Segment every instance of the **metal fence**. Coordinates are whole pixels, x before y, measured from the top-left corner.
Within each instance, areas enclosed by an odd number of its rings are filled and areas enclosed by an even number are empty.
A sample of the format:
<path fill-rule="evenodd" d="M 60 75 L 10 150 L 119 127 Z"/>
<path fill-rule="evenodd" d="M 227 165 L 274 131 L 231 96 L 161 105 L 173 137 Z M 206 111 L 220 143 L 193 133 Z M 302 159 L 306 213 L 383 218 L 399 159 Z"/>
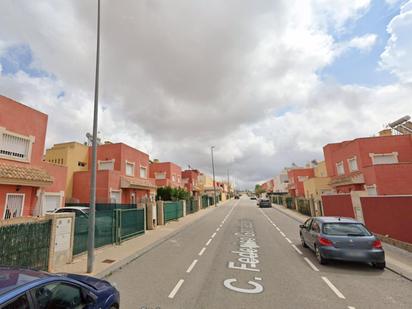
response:
<path fill-rule="evenodd" d="M 207 195 L 203 195 L 202 198 L 202 208 L 207 208 L 209 205 L 209 197 Z"/>
<path fill-rule="evenodd" d="M 48 266 L 51 228 L 51 220 L 41 222 L 17 224 L 15 225 L 0 226 L 0 265 L 7 266 L 13 266 L 28 267 L 41 270 L 47 270 Z"/>
<path fill-rule="evenodd" d="M 144 207 L 139 209 L 118 209 L 114 210 L 115 214 L 115 218 L 116 228 L 115 226 L 116 233 L 115 237 L 116 239 L 116 243 L 119 244 L 123 241 L 141 234 L 145 233 L 145 211 Z"/>
<path fill-rule="evenodd" d="M 145 213 L 144 209 L 137 209 L 136 205 L 122 204 L 96 204 L 95 223 L 95 248 L 115 243 L 120 243 L 124 240 L 135 236 L 144 233 L 145 225 Z M 84 252 L 87 250 L 88 226 L 88 216 L 76 214 L 74 231 L 73 256 Z"/>
<path fill-rule="evenodd" d="M 163 207 L 164 215 L 164 221 L 165 223 L 169 221 L 176 220 L 181 217 L 183 216 L 183 203 L 180 201 L 176 201 L 170 202 L 172 201 L 166 201 L 168 202 L 164 202 L 164 209 Z"/>
<path fill-rule="evenodd" d="M 311 216 L 310 201 L 306 199 L 297 199 L 297 208 L 298 212 L 299 212 L 308 216 Z"/>
<path fill-rule="evenodd" d="M 191 199 L 186 200 L 186 214 L 190 214 L 195 212 L 196 210 L 195 205 L 195 201 L 192 197 Z"/>

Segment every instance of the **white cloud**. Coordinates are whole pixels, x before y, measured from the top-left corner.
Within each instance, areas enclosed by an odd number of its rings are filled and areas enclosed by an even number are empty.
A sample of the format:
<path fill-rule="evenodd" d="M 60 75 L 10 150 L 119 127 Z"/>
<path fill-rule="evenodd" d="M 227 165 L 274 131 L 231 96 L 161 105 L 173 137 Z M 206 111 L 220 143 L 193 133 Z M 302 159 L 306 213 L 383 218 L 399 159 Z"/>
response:
<path fill-rule="evenodd" d="M 395 102 L 399 112 L 404 112 L 410 90 L 404 86 L 373 89 L 324 84 L 318 77 L 318 72 L 332 63 L 339 54 L 340 47 L 329 33 L 330 28 L 341 31 L 347 23 L 360 17 L 369 7 L 370 1 L 285 0 L 279 1 L 260 0 L 251 2 L 227 1 L 124 1 L 102 1 L 101 98 L 100 126 L 101 136 L 114 142 L 122 141 L 150 153 L 153 158 L 175 161 L 184 167 L 190 165 L 210 172 L 210 146 L 215 144 L 217 173 L 223 176 L 229 167 L 233 176 L 249 184 L 270 176 L 292 162 L 301 163 L 321 156 L 323 143 L 376 132 L 376 124 L 398 117 L 393 109 L 386 108 L 384 104 Z M 0 5 L 0 11 L 6 12 L 0 20 L 0 40 L 9 44 L 28 44 L 34 53 L 34 66 L 52 73 L 56 77 L 31 77 L 24 73 L 0 76 L 0 93 L 10 96 L 49 114 L 48 145 L 65 140 L 84 141 L 84 134 L 91 130 L 95 47 L 95 2 L 78 0 L 40 1 L 4 0 Z M 349 47 L 366 50 L 372 46 L 375 38 L 370 34 L 348 42 Z M 282 116 L 275 116 L 281 110 L 287 111 Z M 64 90 L 65 96 L 57 97 Z"/>
<path fill-rule="evenodd" d="M 361 51 L 366 51 L 364 52 L 370 51 L 377 41 L 377 35 L 375 34 L 365 34 L 365 35 L 352 38 L 348 43 L 347 46 L 350 48 L 355 48 Z"/>
<path fill-rule="evenodd" d="M 408 1 L 402 6 L 399 14 L 393 18 L 387 27 L 387 30 L 390 36 L 384 51 L 381 55 L 381 66 L 385 69 L 389 70 L 399 78 L 401 82 L 412 83 L 412 42 L 411 38 L 412 20 L 412 1 Z"/>

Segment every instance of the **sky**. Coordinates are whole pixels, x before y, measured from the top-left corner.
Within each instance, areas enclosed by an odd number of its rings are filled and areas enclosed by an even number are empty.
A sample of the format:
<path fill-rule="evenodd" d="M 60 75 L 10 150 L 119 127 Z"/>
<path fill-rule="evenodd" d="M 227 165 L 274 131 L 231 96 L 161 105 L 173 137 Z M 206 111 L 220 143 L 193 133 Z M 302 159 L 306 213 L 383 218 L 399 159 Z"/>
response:
<path fill-rule="evenodd" d="M 215 146 L 215 162 L 217 178 L 225 177 L 228 171 L 239 187 L 247 188 L 272 177 L 291 164 L 303 165 L 314 159 L 323 160 L 323 145 L 359 137 L 373 136 L 388 123 L 412 112 L 412 0 L 258 0 L 252 1 L 130 0 L 116 1 L 102 0 L 101 33 L 99 136 L 103 141 L 122 142 L 148 153 L 152 159 L 175 162 L 183 168 L 190 166 L 211 174 L 210 146 Z M 74 141 L 84 142 L 86 133 L 92 130 L 96 41 L 96 1 L 72 0 L 2 0 L 0 4 L 0 93 L 48 114 L 47 148 L 58 142 Z"/>

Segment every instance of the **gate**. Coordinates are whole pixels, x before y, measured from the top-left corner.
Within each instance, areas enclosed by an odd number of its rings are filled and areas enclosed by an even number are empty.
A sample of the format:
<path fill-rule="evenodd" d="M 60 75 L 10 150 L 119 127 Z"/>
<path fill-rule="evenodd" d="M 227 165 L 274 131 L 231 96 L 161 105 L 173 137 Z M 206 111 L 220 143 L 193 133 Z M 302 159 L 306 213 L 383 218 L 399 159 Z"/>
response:
<path fill-rule="evenodd" d="M 202 208 L 207 208 L 209 205 L 209 200 L 208 196 L 204 195 L 203 197 L 202 195 Z"/>
<path fill-rule="evenodd" d="M 164 202 L 164 209 L 163 207 L 164 213 L 164 221 L 165 223 L 169 221 L 176 220 L 181 217 L 183 216 L 183 206 L 181 202 L 177 201 L 173 202 Z"/>
<path fill-rule="evenodd" d="M 0 265 L 9 266 L 13 266 L 28 267 L 41 270 L 48 270 L 49 251 L 51 227 L 51 222 L 49 219 L 48 221 L 1 226 L 0 229 Z"/>
<path fill-rule="evenodd" d="M 137 209 L 135 205 L 121 204 L 96 204 L 95 221 L 95 249 L 109 244 L 120 243 L 127 239 L 138 235 L 144 233 L 145 229 L 145 213 L 144 209 Z M 76 214 L 74 232 L 73 255 L 81 254 L 87 250 L 88 228 L 88 216 Z"/>
<path fill-rule="evenodd" d="M 115 214 L 116 229 L 116 233 L 115 237 L 116 239 L 116 243 L 119 244 L 125 240 L 144 233 L 145 231 L 145 208 L 138 208 L 140 209 L 134 208 L 136 209 L 118 209 L 114 210 Z"/>
<path fill-rule="evenodd" d="M 186 201 L 186 214 L 190 214 L 195 212 L 195 203 L 194 199 L 189 199 L 187 200 Z"/>

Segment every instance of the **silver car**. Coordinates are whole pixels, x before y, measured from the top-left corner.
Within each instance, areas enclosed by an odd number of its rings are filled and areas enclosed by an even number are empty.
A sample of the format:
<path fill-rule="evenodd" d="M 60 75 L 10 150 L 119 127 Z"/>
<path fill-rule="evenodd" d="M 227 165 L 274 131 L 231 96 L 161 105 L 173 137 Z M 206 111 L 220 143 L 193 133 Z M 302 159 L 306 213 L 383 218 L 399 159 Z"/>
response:
<path fill-rule="evenodd" d="M 370 263 L 375 267 L 379 269 L 385 268 L 385 256 L 381 241 L 368 231 L 366 227 L 361 223 L 351 218 L 331 217 L 314 217 L 307 220 L 304 224 L 300 225 L 300 236 L 303 247 L 308 247 L 315 252 L 316 257 L 320 264 L 326 264 L 328 260 L 338 260 L 360 262 Z"/>

